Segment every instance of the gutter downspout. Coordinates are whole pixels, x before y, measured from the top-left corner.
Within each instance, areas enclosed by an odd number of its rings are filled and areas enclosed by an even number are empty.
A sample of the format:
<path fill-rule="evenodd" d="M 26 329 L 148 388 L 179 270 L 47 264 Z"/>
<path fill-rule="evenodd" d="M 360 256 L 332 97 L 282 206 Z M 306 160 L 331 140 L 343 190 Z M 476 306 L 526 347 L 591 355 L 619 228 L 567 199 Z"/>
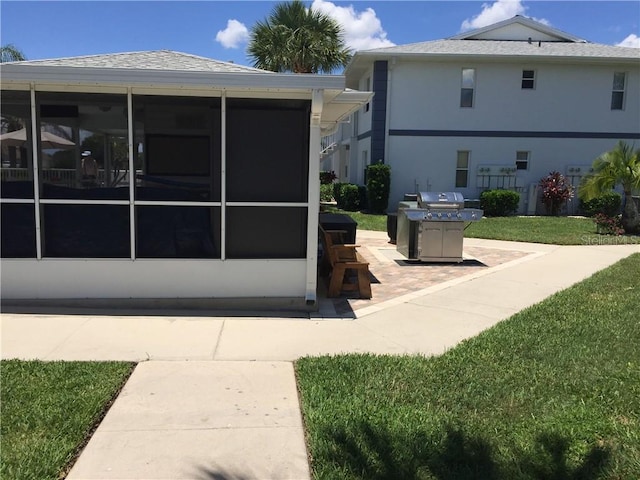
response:
<path fill-rule="evenodd" d="M 317 301 L 317 267 L 318 245 L 318 232 L 320 185 L 319 175 L 320 171 L 321 127 L 321 118 L 323 107 L 323 89 L 313 89 L 312 94 L 309 140 L 309 152 L 308 163 L 309 167 L 308 182 L 308 200 L 307 239 L 306 270 L 306 285 L 305 300 L 307 305 L 315 305 Z"/>

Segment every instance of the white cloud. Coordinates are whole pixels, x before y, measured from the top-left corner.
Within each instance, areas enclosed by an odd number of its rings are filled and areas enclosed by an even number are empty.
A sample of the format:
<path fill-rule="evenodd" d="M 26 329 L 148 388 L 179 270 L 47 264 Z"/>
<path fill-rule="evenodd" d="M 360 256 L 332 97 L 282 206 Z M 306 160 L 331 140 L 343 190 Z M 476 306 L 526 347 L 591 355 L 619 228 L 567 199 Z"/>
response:
<path fill-rule="evenodd" d="M 242 23 L 234 19 L 227 20 L 227 27 L 223 30 L 218 31 L 215 40 L 221 44 L 226 48 L 237 48 L 242 44 L 247 42 L 249 38 L 249 33 L 247 27 Z"/>
<path fill-rule="evenodd" d="M 346 45 L 349 49 L 358 50 L 362 50 L 394 46 L 395 44 L 387 39 L 387 33 L 383 28 L 380 20 L 372 8 L 367 8 L 363 11 L 356 11 L 352 5 L 345 7 L 336 5 L 330 1 L 322 0 L 314 0 L 311 6 L 312 9 L 320 11 L 335 19 L 344 28 L 344 37 Z"/>
<path fill-rule="evenodd" d="M 477 15 L 469 19 L 465 19 L 461 26 L 461 31 L 466 31 L 483 27 L 505 20 L 509 19 L 517 15 L 525 15 L 527 7 L 523 5 L 523 0 L 496 0 L 493 4 L 484 3 L 482 6 L 482 11 Z M 540 19 L 534 18 L 532 19 L 546 25 L 550 25 L 549 21 L 545 19 Z"/>
<path fill-rule="evenodd" d="M 630 34 L 623 40 L 620 43 L 616 44 L 618 46 L 636 48 L 640 48 L 640 37 L 639 37 L 635 34 Z"/>

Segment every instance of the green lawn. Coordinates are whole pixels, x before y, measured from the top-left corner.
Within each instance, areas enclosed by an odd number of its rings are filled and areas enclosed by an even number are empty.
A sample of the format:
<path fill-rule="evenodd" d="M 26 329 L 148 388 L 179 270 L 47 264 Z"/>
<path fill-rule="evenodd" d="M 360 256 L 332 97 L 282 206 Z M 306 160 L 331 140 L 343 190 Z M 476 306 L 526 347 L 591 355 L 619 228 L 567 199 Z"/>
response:
<path fill-rule="evenodd" d="M 1 427 L 2 447 L 0 451 L 0 478 L 10 480 L 42 480 L 63 478 L 66 469 L 82 447 L 133 370 L 133 364 L 121 362 L 52 362 L 5 360 L 0 363 L 1 375 L 2 422 Z"/>
<path fill-rule="evenodd" d="M 640 244 L 640 236 L 616 237 L 597 234 L 595 225 L 591 219 L 587 218 L 561 217 L 515 217 L 500 217 L 484 218 L 477 222 L 470 223 L 465 231 L 465 237 L 562 245 L 588 245 L 634 243 Z M 387 231 L 387 216 L 355 212 L 345 211 L 333 208 L 331 212 L 347 214 L 358 223 L 359 230 Z"/>
<path fill-rule="evenodd" d="M 637 480 L 640 475 L 640 333 L 638 321 L 640 254 L 636 254 L 520 313 L 438 357 L 349 355 L 302 359 L 295 363 L 313 473 L 316 479 L 395 479 L 562 480 L 595 479 Z"/>
<path fill-rule="evenodd" d="M 387 231 L 387 218 L 386 214 L 382 215 L 371 214 L 359 212 L 347 211 L 332 207 L 328 207 L 327 211 L 334 213 L 340 213 L 348 215 L 356 221 L 358 225 L 357 228 L 362 230 L 383 231 Z"/>
<path fill-rule="evenodd" d="M 562 245 L 583 245 L 590 238 L 596 236 L 596 227 L 593 221 L 587 218 L 557 217 L 493 217 L 483 219 L 477 222 L 472 222 L 465 231 L 465 237 L 528 242 Z"/>

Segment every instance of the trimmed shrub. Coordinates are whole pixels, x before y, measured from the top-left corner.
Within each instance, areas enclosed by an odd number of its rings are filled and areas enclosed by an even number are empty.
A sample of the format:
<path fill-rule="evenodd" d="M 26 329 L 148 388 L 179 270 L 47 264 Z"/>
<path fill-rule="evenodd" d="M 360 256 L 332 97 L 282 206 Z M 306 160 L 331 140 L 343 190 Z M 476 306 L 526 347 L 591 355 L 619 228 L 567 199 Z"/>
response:
<path fill-rule="evenodd" d="M 595 216 L 597 214 L 602 214 L 608 217 L 613 217 L 617 215 L 621 212 L 622 202 L 622 198 L 619 193 L 612 191 L 587 201 L 580 200 L 580 208 L 584 215 L 591 217 Z"/>
<path fill-rule="evenodd" d="M 368 203 L 367 193 L 367 189 L 366 186 L 362 185 L 358 185 L 359 195 L 359 205 L 361 210 L 363 210 L 367 209 Z"/>
<path fill-rule="evenodd" d="M 599 234 L 610 235 L 617 235 L 615 236 L 623 235 L 625 232 L 621 222 L 621 215 L 610 216 L 600 213 L 596 213 L 592 218 L 597 227 L 597 231 Z"/>
<path fill-rule="evenodd" d="M 333 190 L 333 197 L 336 202 L 340 205 L 341 188 L 342 188 L 343 183 L 337 182 L 331 184 L 331 186 Z"/>
<path fill-rule="evenodd" d="M 341 184 L 339 198 L 336 198 L 337 206 L 341 209 L 349 211 L 355 211 L 359 210 L 360 206 L 360 196 L 359 189 L 358 185 L 352 184 Z"/>
<path fill-rule="evenodd" d="M 330 202 L 334 200 L 333 193 L 333 185 L 329 184 L 321 184 L 320 187 L 320 201 L 325 202 Z"/>
<path fill-rule="evenodd" d="M 520 196 L 517 192 L 509 190 L 488 190 L 481 193 L 480 198 L 480 206 L 484 211 L 484 216 L 508 216 L 513 214 L 517 211 L 519 204 Z"/>
<path fill-rule="evenodd" d="M 367 166 L 367 197 L 369 210 L 373 213 L 382 214 L 387 208 L 389 199 L 390 185 L 390 179 L 391 173 L 389 165 L 380 163 Z"/>

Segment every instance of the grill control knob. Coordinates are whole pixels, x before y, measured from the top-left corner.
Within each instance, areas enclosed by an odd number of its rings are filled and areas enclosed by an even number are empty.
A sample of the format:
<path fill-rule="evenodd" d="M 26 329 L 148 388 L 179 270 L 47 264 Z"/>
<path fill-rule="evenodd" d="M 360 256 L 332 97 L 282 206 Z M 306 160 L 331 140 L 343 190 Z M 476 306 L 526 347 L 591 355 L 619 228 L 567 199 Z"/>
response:
<path fill-rule="evenodd" d="M 461 219 L 462 218 L 462 214 L 461 213 L 457 213 L 457 215 L 456 215 L 458 219 Z"/>
<path fill-rule="evenodd" d="M 438 218 L 442 218 L 442 213 L 439 212 L 437 215 L 438 215 Z"/>
<path fill-rule="evenodd" d="M 432 216 L 432 215 L 430 212 L 426 214 L 426 218 L 429 220 L 431 220 Z"/>
<path fill-rule="evenodd" d="M 450 218 L 451 218 L 451 213 L 447 213 L 447 217 Z"/>

